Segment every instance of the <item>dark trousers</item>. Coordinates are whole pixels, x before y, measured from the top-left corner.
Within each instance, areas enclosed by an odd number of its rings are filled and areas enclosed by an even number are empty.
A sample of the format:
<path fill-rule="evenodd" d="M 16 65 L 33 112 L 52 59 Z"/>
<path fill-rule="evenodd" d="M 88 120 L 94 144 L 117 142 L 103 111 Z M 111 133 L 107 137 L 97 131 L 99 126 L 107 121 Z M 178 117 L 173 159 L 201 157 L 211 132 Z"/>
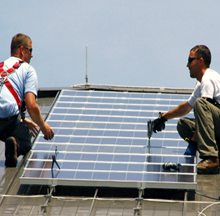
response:
<path fill-rule="evenodd" d="M 4 120 L 0 119 L 0 140 L 4 142 L 8 137 L 13 136 L 16 140 L 18 145 L 17 150 L 17 156 L 21 155 L 25 155 L 31 148 L 31 139 L 32 135 L 30 131 L 26 125 L 22 120 L 20 115 L 18 115 L 18 116 L 8 120 Z"/>
<path fill-rule="evenodd" d="M 208 156 L 211 156 L 218 157 L 219 153 L 218 151 L 219 149 L 218 147 L 220 143 L 220 109 L 206 100 L 202 98 L 198 98 L 195 103 L 194 110 L 195 119 L 183 118 L 179 119 L 177 127 L 179 134 L 183 139 L 187 138 L 191 139 L 196 129 L 197 135 L 197 150 L 198 150 L 200 154 L 200 158 L 204 158 Z"/>

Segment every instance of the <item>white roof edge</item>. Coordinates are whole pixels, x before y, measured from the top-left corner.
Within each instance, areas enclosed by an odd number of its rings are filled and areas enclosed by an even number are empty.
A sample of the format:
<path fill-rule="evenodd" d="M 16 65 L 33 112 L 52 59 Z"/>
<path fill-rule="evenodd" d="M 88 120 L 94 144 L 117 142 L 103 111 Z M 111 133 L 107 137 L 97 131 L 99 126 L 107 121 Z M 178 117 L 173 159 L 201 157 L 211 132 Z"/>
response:
<path fill-rule="evenodd" d="M 113 85 L 95 84 L 76 84 L 78 85 L 71 86 L 71 88 L 79 90 L 101 90 L 118 91 L 122 91 L 141 92 L 153 92 L 164 93 L 183 94 L 191 94 L 193 90 L 194 89 L 188 88 L 178 88 L 160 87 L 149 87 L 125 86 Z"/>

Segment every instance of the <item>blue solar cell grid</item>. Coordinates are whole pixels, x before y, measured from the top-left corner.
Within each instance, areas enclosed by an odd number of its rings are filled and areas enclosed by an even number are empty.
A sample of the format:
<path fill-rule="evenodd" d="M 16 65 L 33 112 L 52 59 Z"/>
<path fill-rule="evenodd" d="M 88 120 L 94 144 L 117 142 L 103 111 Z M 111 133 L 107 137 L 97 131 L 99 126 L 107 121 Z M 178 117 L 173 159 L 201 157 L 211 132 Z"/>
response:
<path fill-rule="evenodd" d="M 33 145 L 30 157 L 20 178 L 21 184 L 44 184 L 67 185 L 90 186 L 129 187 L 181 188 L 196 189 L 196 157 L 185 156 L 183 154 L 188 144 L 180 138 L 176 130 L 176 126 L 178 119 L 169 120 L 166 124 L 166 129 L 161 132 L 153 134 L 149 143 L 147 132 L 147 122 L 158 117 L 158 113 L 170 110 L 188 99 L 189 95 L 152 93 L 104 92 L 106 91 L 84 91 L 62 90 L 47 119 L 47 123 L 51 125 L 55 132 L 55 137 L 50 141 L 45 141 L 41 132 Z M 167 162 L 178 163 L 182 165 L 179 172 L 164 170 L 162 165 Z M 52 155 L 54 155 L 56 146 L 59 152 L 56 157 L 60 170 L 55 164 L 52 170 Z M 193 117 L 193 113 L 189 113 L 188 117 Z"/>

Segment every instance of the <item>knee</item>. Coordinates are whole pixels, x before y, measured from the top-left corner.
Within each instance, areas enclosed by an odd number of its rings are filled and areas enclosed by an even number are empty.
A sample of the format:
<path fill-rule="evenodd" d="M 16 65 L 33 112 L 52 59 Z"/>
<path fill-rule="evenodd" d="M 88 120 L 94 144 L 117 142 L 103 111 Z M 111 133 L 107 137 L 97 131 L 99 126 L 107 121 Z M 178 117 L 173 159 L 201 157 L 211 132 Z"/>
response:
<path fill-rule="evenodd" d="M 186 136 L 189 139 L 191 139 L 194 133 L 195 129 L 195 120 L 193 119 L 186 118 L 182 118 L 178 120 L 177 129 L 178 132 L 180 136 L 181 137 L 185 140 Z"/>
<path fill-rule="evenodd" d="M 182 123 L 182 119 L 179 119 L 177 125 L 177 129 L 178 133 L 179 131 L 182 126 L 181 127 Z"/>
<path fill-rule="evenodd" d="M 182 118 L 178 120 L 177 126 L 177 130 L 180 136 L 183 137 L 183 134 L 184 126 L 183 126 L 185 122 L 184 119 L 183 120 Z"/>
<path fill-rule="evenodd" d="M 200 97 L 201 98 L 197 98 L 194 106 L 194 112 L 197 112 L 199 110 L 205 109 L 204 108 L 205 103 L 206 105 L 206 100 L 205 99 Z"/>

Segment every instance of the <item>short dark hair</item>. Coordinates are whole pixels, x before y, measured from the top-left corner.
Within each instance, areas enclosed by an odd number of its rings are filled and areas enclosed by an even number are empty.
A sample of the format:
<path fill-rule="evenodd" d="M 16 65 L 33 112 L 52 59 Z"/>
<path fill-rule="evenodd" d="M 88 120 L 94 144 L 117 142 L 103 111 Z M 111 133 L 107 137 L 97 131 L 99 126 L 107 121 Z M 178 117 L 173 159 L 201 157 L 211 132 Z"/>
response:
<path fill-rule="evenodd" d="M 30 37 L 24 34 L 20 33 L 16 34 L 12 39 L 11 44 L 11 55 L 14 54 L 16 54 L 19 47 L 22 46 L 28 46 L 29 39 L 31 41 Z"/>
<path fill-rule="evenodd" d="M 195 51 L 196 56 L 199 58 L 203 58 L 205 64 L 207 68 L 209 68 L 211 61 L 211 53 L 208 47 L 204 45 L 198 45 L 194 47 L 191 50 L 191 51 Z"/>

